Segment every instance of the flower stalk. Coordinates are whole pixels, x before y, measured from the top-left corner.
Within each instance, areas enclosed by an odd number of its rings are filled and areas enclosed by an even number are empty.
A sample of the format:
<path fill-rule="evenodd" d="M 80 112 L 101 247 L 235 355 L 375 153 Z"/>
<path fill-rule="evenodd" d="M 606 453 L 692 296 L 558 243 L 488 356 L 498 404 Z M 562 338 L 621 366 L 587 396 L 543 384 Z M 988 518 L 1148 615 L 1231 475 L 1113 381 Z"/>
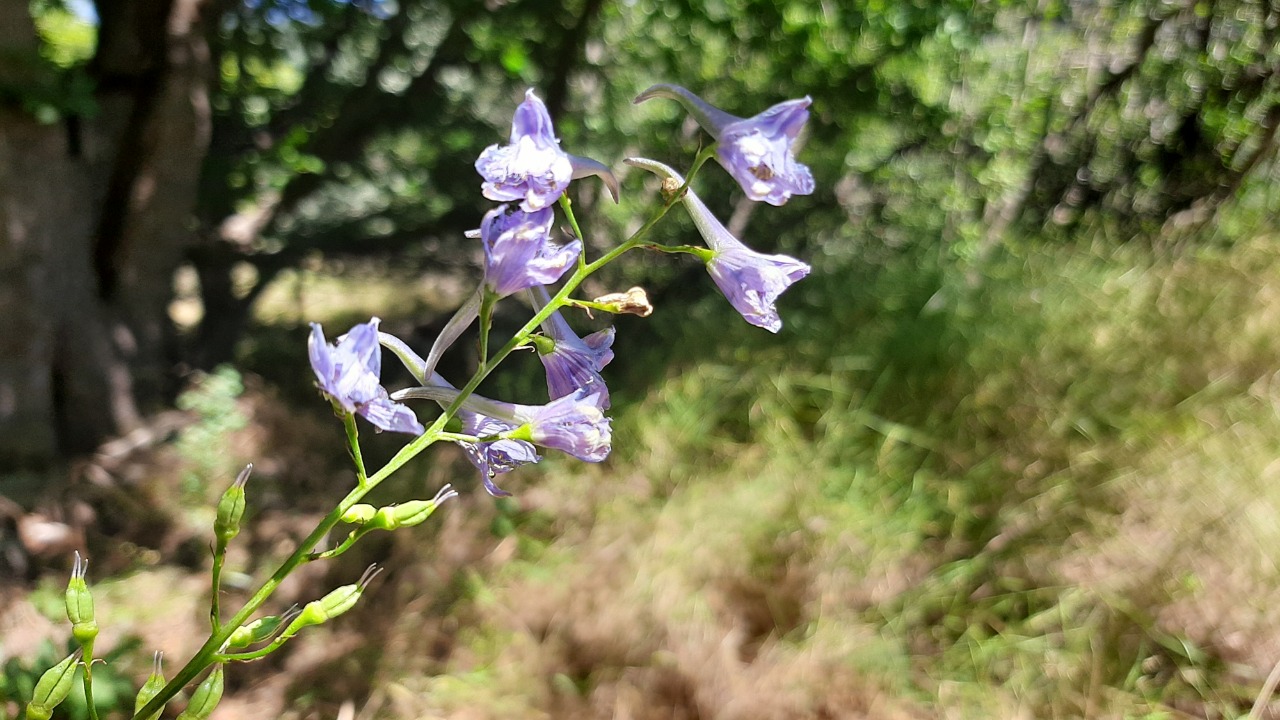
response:
<path fill-rule="evenodd" d="M 320 326 L 313 323 L 308 350 L 318 387 L 342 420 L 357 482 L 229 619 L 222 623 L 219 605 L 220 581 L 227 546 L 238 532 L 245 505 L 244 485 L 250 465 L 218 505 L 209 637 L 184 666 L 165 682 L 158 665 L 137 698 L 133 718 L 156 718 L 176 694 L 212 666 L 180 718 L 203 720 L 211 715 L 223 692 L 223 663 L 264 658 L 308 626 L 321 624 L 353 608 L 378 570 L 372 566 L 357 583 L 339 587 L 296 612 L 249 621 L 299 565 L 342 555 L 369 532 L 417 526 L 456 493 L 448 484 L 433 498 L 377 507 L 363 502 L 378 486 L 438 440 L 463 443 L 493 496 L 508 495 L 493 484 L 493 475 L 538 459 L 532 444 L 563 451 L 589 462 L 603 461 L 612 446 L 607 392 L 600 370 L 612 359 L 613 328 L 580 339 L 559 312 L 568 306 L 646 316 L 653 310 L 640 287 L 588 301 L 571 297 L 588 277 L 634 248 L 694 255 L 704 262 L 736 307 L 742 308 L 724 282 L 750 286 L 756 273 L 781 272 L 794 283 L 795 267 L 778 269 L 740 245 L 712 218 L 698 217 L 706 209 L 688 187 L 703 165 L 715 156 L 727 167 L 724 144 L 734 137 L 733 153 L 751 152 L 750 141 L 775 143 L 749 167 L 757 181 L 774 181 L 768 163 L 788 160 L 807 100 L 786 102 L 745 121 L 717 110 L 677 86 L 659 86 L 640 97 L 675 97 L 691 108 L 722 146 L 701 148 L 685 178 L 653 161 L 627 162 L 664 175 L 660 202 L 636 232 L 592 261 L 586 258 L 584 235 L 565 190 L 572 179 L 598 175 L 617 201 L 618 184 L 608 166 L 561 151 L 545 106 L 530 90 L 516 112 L 508 145 L 489 146 L 476 163 L 485 196 L 508 204 L 486 213 L 478 234 L 485 257 L 484 280 L 438 335 L 425 361 L 396 337 L 380 332 L 377 317 L 328 343 Z M 550 401 L 544 405 L 518 405 L 477 397 L 476 390 L 514 350 L 532 346 L 538 351 L 547 370 Z M 442 356 L 473 321 L 479 321 L 479 366 L 456 390 L 434 371 Z M 657 245 L 647 237 L 677 202 L 686 204 L 709 247 Z M 362 456 L 356 414 L 381 429 L 412 436 L 382 467 L 370 474 Z M 496 351 L 490 336 L 497 302 L 524 290 L 532 297 L 533 315 Z M 391 393 L 381 385 L 381 348 L 391 349 L 421 386 Z M 440 413 L 424 425 L 401 399 L 426 398 L 440 404 Z M 562 245 L 551 239 L 557 203 L 574 235 Z M 75 597 L 75 618 L 68 589 L 68 614 L 77 629 L 92 621 L 91 597 L 87 622 L 81 597 Z M 352 527 L 344 540 L 327 551 L 316 551 L 327 535 L 343 523 Z M 89 667 L 93 637 L 87 637 L 84 647 L 86 696 L 93 712 Z M 768 312 L 779 289 L 770 285 L 764 293 Z M 723 282 L 715 267 L 719 261 L 728 266 Z"/>

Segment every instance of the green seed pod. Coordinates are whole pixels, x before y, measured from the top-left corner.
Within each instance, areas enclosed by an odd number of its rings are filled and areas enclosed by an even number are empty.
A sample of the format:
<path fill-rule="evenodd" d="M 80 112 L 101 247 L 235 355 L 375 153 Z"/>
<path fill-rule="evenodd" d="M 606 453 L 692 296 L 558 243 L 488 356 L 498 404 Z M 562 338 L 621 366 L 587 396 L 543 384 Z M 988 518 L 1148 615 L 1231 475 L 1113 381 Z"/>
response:
<path fill-rule="evenodd" d="M 26 708 L 26 717 L 30 720 L 49 720 L 55 708 L 66 699 L 71 690 L 77 666 L 83 651 L 77 650 L 44 673 L 36 684 L 32 698 Z"/>
<path fill-rule="evenodd" d="M 429 518 L 440 504 L 441 499 L 438 495 L 436 500 L 414 500 L 393 507 L 393 518 L 398 527 L 411 527 L 420 524 Z M 453 495 L 447 495 L 445 499 Z"/>
<path fill-rule="evenodd" d="M 138 692 L 135 701 L 134 715 L 137 716 L 144 706 L 162 690 L 166 683 L 162 670 L 163 652 L 157 651 L 153 657 L 153 670 Z M 138 718 L 138 720 L 156 720 L 160 714 L 160 710 L 144 718 Z"/>
<path fill-rule="evenodd" d="M 365 526 L 370 529 L 393 530 L 399 526 L 395 518 L 394 512 L 395 506 L 385 506 L 378 509 L 373 518 Z"/>
<path fill-rule="evenodd" d="M 366 504 L 356 504 L 347 510 L 341 517 L 341 522 L 356 525 L 362 525 L 368 522 L 375 516 L 376 510 L 372 505 Z"/>
<path fill-rule="evenodd" d="M 403 527 L 411 527 L 420 524 L 430 517 L 438 506 L 445 501 L 458 495 L 451 485 L 445 484 L 432 500 L 412 500 L 399 505 L 389 506 L 378 509 L 373 518 L 368 521 L 366 527 L 373 529 L 393 530 Z"/>
<path fill-rule="evenodd" d="M 94 602 L 85 580 L 89 560 L 82 558 L 77 550 L 72 572 L 65 595 L 65 604 L 67 616 L 72 625 L 72 633 L 78 644 L 87 649 L 98 635 L 98 626 L 95 619 Z"/>
<path fill-rule="evenodd" d="M 274 635 L 284 621 L 283 617 L 274 615 L 260 618 L 236 629 L 228 639 L 228 647 L 239 649 L 267 640 Z"/>
<path fill-rule="evenodd" d="M 179 715 L 177 720 L 205 720 L 213 713 L 223 694 L 224 688 L 223 666 L 219 663 L 208 676 L 196 688 L 186 709 Z"/>
<path fill-rule="evenodd" d="M 239 533 L 241 520 L 245 509 L 246 501 L 245 486 L 253 469 L 253 464 L 248 464 L 239 474 L 232 486 L 225 491 L 218 504 L 214 528 L 215 536 L 219 543 L 224 546 Z"/>
<path fill-rule="evenodd" d="M 342 586 L 332 591 L 321 599 L 307 603 L 300 614 L 291 622 L 283 635 L 290 638 L 303 628 L 324 623 L 350 610 L 360 598 L 368 584 L 382 570 L 372 564 L 364 573 L 356 584 Z"/>

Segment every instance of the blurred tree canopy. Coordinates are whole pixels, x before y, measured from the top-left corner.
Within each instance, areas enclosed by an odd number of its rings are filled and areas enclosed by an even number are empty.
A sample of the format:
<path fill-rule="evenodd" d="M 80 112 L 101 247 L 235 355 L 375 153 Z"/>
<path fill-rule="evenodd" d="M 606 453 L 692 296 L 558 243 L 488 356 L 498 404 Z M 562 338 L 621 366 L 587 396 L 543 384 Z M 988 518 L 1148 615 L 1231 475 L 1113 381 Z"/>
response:
<path fill-rule="evenodd" d="M 210 367 L 230 357 L 258 296 L 281 271 L 323 258 L 386 256 L 406 265 L 466 261 L 462 232 L 477 225 L 485 206 L 471 165 L 482 148 L 505 137 L 512 108 L 526 86 L 545 97 L 567 150 L 612 164 L 641 149 L 678 164 L 705 141 L 672 102 L 631 106 L 634 95 L 656 81 L 681 83 L 743 117 L 789 97 L 812 95 L 814 116 L 802 159 L 812 166 L 820 190 L 775 212 L 754 214 L 722 173 L 706 173 L 704 195 L 767 250 L 770 242 L 834 262 L 877 261 L 908 248 L 941 248 L 954 258 L 981 258 L 1011 235 L 1065 241 L 1101 230 L 1120 240 L 1187 234 L 1212 223 L 1229 198 L 1247 221 L 1267 221 L 1280 103 L 1280 5 L 1263 0 L 944 0 L 709 0 L 562 0 L 117 0 L 35 0 L 0 10 L 0 271 L 0 304 L 15 329 L 0 348 L 0 458 L 38 465 L 128 429 L 174 391 L 175 366 Z M 632 185 L 617 210 L 603 203 L 599 185 L 581 183 L 574 201 L 604 212 L 587 243 L 608 245 L 642 201 Z M 167 312 L 178 267 L 191 266 L 198 277 L 203 314 L 195 332 L 179 336 Z"/>

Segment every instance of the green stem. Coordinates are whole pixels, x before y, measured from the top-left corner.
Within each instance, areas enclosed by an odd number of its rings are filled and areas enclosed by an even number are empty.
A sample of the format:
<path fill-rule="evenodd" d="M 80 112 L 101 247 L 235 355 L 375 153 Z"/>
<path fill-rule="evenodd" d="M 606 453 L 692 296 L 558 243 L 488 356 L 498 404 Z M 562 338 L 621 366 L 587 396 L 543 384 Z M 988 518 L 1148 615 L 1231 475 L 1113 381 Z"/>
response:
<path fill-rule="evenodd" d="M 578 268 L 580 269 L 586 266 L 585 252 L 586 250 L 586 242 L 572 209 L 572 202 L 566 192 L 560 196 L 559 203 L 569 222 L 575 236 L 578 239 L 583 243 L 583 250 L 578 257 Z"/>
<path fill-rule="evenodd" d="M 220 629 L 220 584 L 221 574 L 225 558 L 226 544 L 223 540 L 217 540 L 215 547 L 211 576 L 212 592 L 211 596 L 210 615 L 211 631 L 215 633 Z"/>
<path fill-rule="evenodd" d="M 488 364 L 488 346 L 490 333 L 492 325 L 492 318 L 494 307 L 498 298 L 487 290 L 485 290 L 482 299 L 479 311 L 479 328 L 480 334 L 479 347 L 480 363 L 481 369 Z"/>
<path fill-rule="evenodd" d="M 215 654 L 215 661 L 220 662 L 238 661 L 245 662 L 262 658 L 280 648 L 292 635 L 287 636 L 282 634 L 266 646 L 257 650 L 241 653 Z"/>
<path fill-rule="evenodd" d="M 671 254 L 679 254 L 681 253 L 695 255 L 704 262 L 710 261 L 715 255 L 714 251 L 704 247 L 685 245 L 672 246 L 659 244 L 659 243 L 641 243 L 640 248 Z"/>
<path fill-rule="evenodd" d="M 336 547 L 330 550 L 321 553 L 308 555 L 307 560 L 310 561 L 332 558 L 342 554 L 355 544 L 362 536 L 368 532 L 367 529 L 359 528 L 350 532 L 346 539 Z"/>
<path fill-rule="evenodd" d="M 364 483 L 351 490 L 299 545 L 296 549 L 232 618 L 211 635 L 196 653 L 133 718 L 149 717 L 157 712 L 184 687 L 216 660 L 218 652 L 233 632 L 242 625 L 266 602 L 288 575 L 307 560 L 311 550 L 340 522 L 343 515 L 396 469 L 434 442 L 441 422 L 437 421 L 429 430 L 406 446 L 388 465 Z"/>
<path fill-rule="evenodd" d="M 360 448 L 358 437 L 358 429 L 356 425 L 354 414 L 343 412 L 343 419 L 350 453 L 356 468 L 358 485 L 364 485 L 367 480 L 367 475 Z"/>
<path fill-rule="evenodd" d="M 209 665 L 217 661 L 219 651 L 232 633 L 266 602 L 288 575 L 309 559 L 310 552 L 340 520 L 345 513 L 384 480 L 440 438 L 440 433 L 465 400 L 505 357 L 527 341 L 528 337 L 554 312 L 565 304 L 568 297 L 585 278 L 629 250 L 639 245 L 642 239 L 669 211 L 676 199 L 664 201 L 656 213 L 628 239 L 596 260 L 578 268 L 546 305 L 542 308 L 490 359 L 482 364 L 460 391 L 459 395 L 423 433 L 405 446 L 372 476 L 352 489 L 334 509 L 322 519 L 316 527 L 233 617 L 210 636 L 202 646 L 162 689 L 135 714 L 133 718 L 145 718 L 155 714 L 184 687 Z M 364 476 L 362 461 L 358 460 L 358 445 L 352 442 L 359 475 Z M 354 420 L 349 418 L 348 439 L 353 438 Z"/>
<path fill-rule="evenodd" d="M 91 641 L 81 646 L 84 652 L 81 662 L 84 664 L 84 678 L 83 683 L 85 699 L 90 720 L 98 720 L 93 694 L 92 681 L 93 642 Z"/>
<path fill-rule="evenodd" d="M 693 179 L 704 164 L 716 154 L 716 145 L 712 144 L 702 148 L 698 153 L 691 168 L 686 175 L 686 181 L 681 191 L 677 196 L 682 195 L 684 190 L 688 188 Z"/>
<path fill-rule="evenodd" d="M 598 311 L 605 313 L 612 314 L 616 312 L 617 306 L 593 301 L 569 298 L 564 305 L 569 306 Z"/>
<path fill-rule="evenodd" d="M 460 442 L 474 443 L 483 441 L 486 439 L 480 437 L 458 433 L 441 432 L 439 436 L 441 440 Z"/>

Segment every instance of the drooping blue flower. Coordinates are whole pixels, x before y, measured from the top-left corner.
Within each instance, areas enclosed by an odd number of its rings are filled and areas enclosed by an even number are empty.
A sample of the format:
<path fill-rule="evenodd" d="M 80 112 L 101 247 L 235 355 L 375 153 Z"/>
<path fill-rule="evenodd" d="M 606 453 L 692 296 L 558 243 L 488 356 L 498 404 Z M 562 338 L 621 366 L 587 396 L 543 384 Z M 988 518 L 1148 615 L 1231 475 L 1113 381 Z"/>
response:
<path fill-rule="evenodd" d="M 665 97 L 679 101 L 709 134 L 717 140 L 717 160 L 736 180 L 750 199 L 778 206 L 785 204 L 791 196 L 812 194 L 815 181 L 808 167 L 796 161 L 794 155 L 794 144 L 809 117 L 808 108 L 812 101 L 808 96 L 774 105 L 754 117 L 744 119 L 722 112 L 682 86 L 658 84 L 640 94 L 634 101 L 639 103 L 654 97 Z"/>
<path fill-rule="evenodd" d="M 308 346 L 310 362 L 321 390 L 346 412 L 360 414 L 377 427 L 383 430 L 421 435 L 425 430 L 411 409 L 390 399 L 387 392 L 380 384 L 381 356 L 378 337 L 379 318 L 373 317 L 369 323 L 356 325 L 335 345 L 327 343 L 320 324 L 312 323 Z"/>
<path fill-rule="evenodd" d="M 495 484 L 495 476 L 509 472 L 522 465 L 536 463 L 541 459 L 533 445 L 526 441 L 513 439 L 498 439 L 498 440 L 475 442 L 459 442 L 469 460 L 478 470 L 485 488 L 494 497 L 507 497 L 511 494 Z M 456 413 L 462 424 L 462 433 L 478 437 L 489 437 L 513 430 L 516 425 L 463 409 Z"/>
<path fill-rule="evenodd" d="M 596 332 L 580 339 L 558 311 L 551 314 L 542 324 L 548 342 L 536 344 L 547 376 L 549 395 L 553 400 L 572 394 L 582 388 L 601 393 L 601 406 L 606 409 L 610 406 L 608 391 L 600 372 L 613 358 L 612 346 L 615 330 L 611 327 Z M 542 309 L 550 299 L 545 287 L 537 286 L 529 290 L 535 309 Z M 549 344 L 550 350 L 543 350 Z"/>
<path fill-rule="evenodd" d="M 530 213 L 517 209 L 509 212 L 505 204 L 485 215 L 479 232 L 485 254 L 485 283 L 492 292 L 501 297 L 538 285 L 556 282 L 576 260 L 582 249 L 581 241 L 576 239 L 564 245 L 558 245 L 551 241 L 550 232 L 554 217 L 553 211 L 549 208 Z"/>
<path fill-rule="evenodd" d="M 526 440 L 542 447 L 560 450 L 588 462 L 600 462 L 607 457 L 611 449 L 611 420 L 604 415 L 599 392 L 582 389 L 544 405 L 523 405 L 496 401 L 472 394 L 462 402 L 462 409 L 512 424 L 513 429 L 503 433 L 504 439 Z M 403 389 L 392 396 L 398 400 L 413 398 L 429 399 L 439 402 L 452 402 L 459 394 L 457 390 L 436 386 Z"/>
<path fill-rule="evenodd" d="M 767 255 L 753 251 L 728 234 L 726 239 L 721 242 L 707 268 L 717 286 L 733 306 L 749 323 L 776 333 L 782 328 L 782 322 L 775 306 L 777 298 L 792 284 L 809 274 L 810 266 L 796 259 L 782 255 Z"/>
<path fill-rule="evenodd" d="M 766 255 L 752 250 L 736 239 L 710 211 L 692 190 L 687 190 L 682 199 L 694 223 L 711 251 L 706 263 L 708 270 L 717 286 L 735 308 L 749 323 L 776 333 L 783 326 L 774 304 L 778 297 L 792 284 L 809 274 L 810 266 L 796 259 L 782 255 Z M 685 180 L 670 167 L 658 162 L 642 158 L 628 158 L 626 163 L 671 178 L 683 186 Z"/>
<path fill-rule="evenodd" d="M 597 390 L 580 389 L 570 395 L 566 395 L 542 406 L 518 406 L 517 419 L 523 419 L 528 429 L 528 438 L 537 445 L 559 450 L 588 462 L 602 462 L 611 451 L 611 421 L 603 413 L 603 394 Z"/>
<path fill-rule="evenodd" d="M 526 212 L 533 212 L 548 207 L 557 201 L 572 179 L 596 175 L 604 181 L 614 200 L 618 201 L 618 184 L 610 169 L 597 161 L 568 154 L 562 150 L 545 105 L 530 88 L 514 114 L 509 145 L 492 145 L 485 149 L 475 163 L 475 167 L 484 180 L 482 191 L 485 197 L 500 202 L 519 201 Z"/>

